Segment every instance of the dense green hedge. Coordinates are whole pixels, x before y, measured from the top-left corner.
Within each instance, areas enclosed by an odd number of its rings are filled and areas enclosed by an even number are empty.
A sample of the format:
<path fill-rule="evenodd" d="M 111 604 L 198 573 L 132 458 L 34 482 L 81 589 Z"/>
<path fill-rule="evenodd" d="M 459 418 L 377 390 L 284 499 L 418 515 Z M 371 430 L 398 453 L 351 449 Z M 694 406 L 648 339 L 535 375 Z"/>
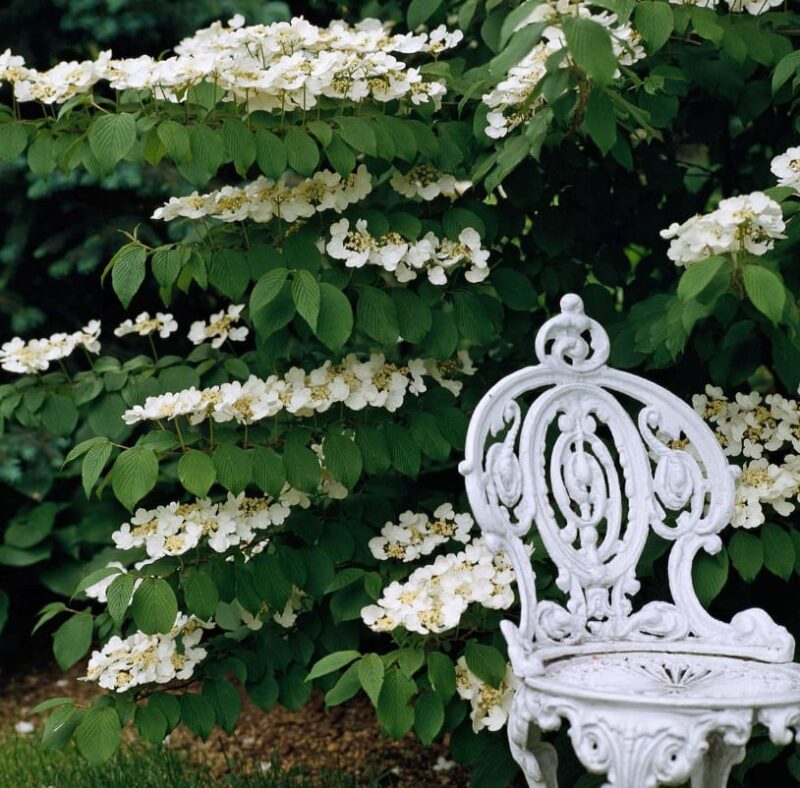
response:
<path fill-rule="evenodd" d="M 794 156 L 795 104 L 797 16 L 773 3 L 704 7 L 647 0 L 590 4 L 414 0 L 402 16 L 393 4 L 298 9 L 320 24 L 372 15 L 397 21 L 393 39 L 363 27 L 331 35 L 309 25 L 248 29 L 237 19 L 181 46 L 199 54 L 194 64 L 112 63 L 98 50 L 154 55 L 218 14 L 242 10 L 251 22 L 281 17 L 283 4 L 192 7 L 191 16 L 154 6 L 106 17 L 97 5 L 71 3 L 57 12 L 67 35 L 62 57 L 92 57 L 90 62 L 42 77 L 54 50 L 23 40 L 27 63 L 2 60 L 7 102 L 0 120 L 0 175 L 7 186 L 4 307 L 12 334 L 56 338 L 2 349 L 3 478 L 8 502 L 0 562 L 9 568 L 11 629 L 31 622 L 22 588 L 39 582 L 56 595 L 40 619 L 62 667 L 74 665 L 99 641 L 88 674 L 115 693 L 88 710 L 56 703 L 44 734 L 49 745 L 74 737 L 90 761 L 108 757 L 128 722 L 147 740 L 159 740 L 180 721 L 204 737 L 215 724 L 234 730 L 241 684 L 259 706 L 301 706 L 316 685 L 333 705 L 365 691 L 390 736 L 413 730 L 425 742 L 449 732 L 455 758 L 475 762 L 474 783 L 496 786 L 514 777 L 502 729 L 513 684 L 497 625 L 513 602 L 511 574 L 502 558 L 491 558 L 472 525 L 456 469 L 471 408 L 492 382 L 533 358 L 532 335 L 566 291 L 580 292 L 590 313 L 610 328 L 615 366 L 642 371 L 686 397 L 720 386 L 694 403 L 718 430 L 730 456 L 745 466 L 736 525 L 723 552 L 697 560 L 697 591 L 720 615 L 757 603 L 798 632 L 797 614 L 779 604 L 795 588 L 796 402 L 767 394 L 794 394 L 800 382 L 797 297 Z M 663 545 L 653 540 L 642 568 L 649 596 L 664 590 Z M 236 50 L 236 64 L 204 73 L 207 39 Z M 533 553 L 542 596 L 560 597 L 542 550 Z M 768 744 L 758 743 L 737 777 L 777 756 Z M 93 31 L 98 51 L 77 53 L 86 30 Z M 565 754 L 567 785 L 577 780 L 575 764 Z M 184 691 L 192 675 L 202 679 L 202 692 Z M 279 59 L 295 54 L 309 69 Z"/>

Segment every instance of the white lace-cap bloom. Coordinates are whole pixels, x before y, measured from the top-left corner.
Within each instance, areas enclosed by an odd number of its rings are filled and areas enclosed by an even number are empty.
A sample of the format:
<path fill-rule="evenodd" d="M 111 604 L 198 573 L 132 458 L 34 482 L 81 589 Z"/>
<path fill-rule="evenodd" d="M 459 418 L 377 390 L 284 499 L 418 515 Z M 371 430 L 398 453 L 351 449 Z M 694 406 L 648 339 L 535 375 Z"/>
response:
<path fill-rule="evenodd" d="M 78 348 L 82 348 L 88 352 L 96 354 L 101 350 L 99 340 L 101 325 L 99 320 L 92 320 L 81 330 L 70 334 L 64 333 L 57 333 L 45 338 L 26 341 L 16 337 L 0 346 L 0 367 L 5 370 L 19 374 L 31 374 L 47 370 L 52 361 L 61 361 L 69 356 Z"/>
<path fill-rule="evenodd" d="M 793 188 L 795 191 L 800 192 L 800 146 L 795 146 L 788 149 L 783 153 L 773 158 L 771 162 L 771 171 L 778 179 L 778 185 Z"/>
<path fill-rule="evenodd" d="M 244 341 L 250 332 L 246 326 L 238 326 L 244 306 L 245 305 L 229 305 L 227 309 L 211 315 L 208 322 L 202 321 L 195 321 L 191 325 L 188 337 L 193 344 L 198 345 L 210 340 L 212 348 L 219 348 L 226 340 L 233 341 Z"/>
<path fill-rule="evenodd" d="M 133 320 L 127 319 L 114 330 L 114 334 L 119 337 L 134 333 L 140 336 L 146 336 L 156 333 L 162 338 L 167 338 L 179 328 L 172 314 L 158 312 L 152 319 L 148 312 L 142 312 Z"/>
<path fill-rule="evenodd" d="M 674 223 L 660 233 L 661 237 L 671 241 L 667 254 L 678 266 L 684 266 L 718 254 L 746 252 L 755 255 L 762 255 L 773 248 L 775 240 L 784 238 L 785 225 L 780 204 L 762 192 L 753 192 L 746 195 L 723 199 L 716 210 L 708 214 L 691 217 L 681 224 Z"/>
<path fill-rule="evenodd" d="M 481 730 L 498 731 L 506 724 L 515 692 L 521 683 L 508 664 L 505 676 L 497 689 L 477 678 L 467 666 L 465 657 L 461 656 L 456 662 L 456 688 L 460 697 L 470 701 L 471 707 L 470 717 L 473 724 L 473 731 L 477 733 Z"/>

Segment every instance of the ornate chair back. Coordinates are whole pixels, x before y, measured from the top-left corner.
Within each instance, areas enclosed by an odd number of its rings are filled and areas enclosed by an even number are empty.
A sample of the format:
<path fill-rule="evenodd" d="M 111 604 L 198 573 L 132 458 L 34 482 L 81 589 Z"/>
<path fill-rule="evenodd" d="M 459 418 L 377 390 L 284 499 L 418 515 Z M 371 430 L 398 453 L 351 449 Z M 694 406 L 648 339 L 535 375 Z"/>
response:
<path fill-rule="evenodd" d="M 692 581 L 692 562 L 701 549 L 714 554 L 722 547 L 718 533 L 729 523 L 735 502 L 735 479 L 739 470 L 729 464 L 712 431 L 689 405 L 651 381 L 607 366 L 610 342 L 601 324 L 585 315 L 581 299 L 572 293 L 561 298 L 561 312 L 543 324 L 534 341 L 538 365 L 524 368 L 499 381 L 481 400 L 472 417 L 460 470 L 465 477 L 471 507 L 491 549 L 506 551 L 516 572 L 521 604 L 521 624 L 504 621 L 502 626 L 517 675 L 539 673 L 543 660 L 568 653 L 653 650 L 736 656 L 772 662 L 791 661 L 794 649 L 793 638 L 762 610 L 750 609 L 737 614 L 729 624 L 712 617 L 699 602 Z M 650 530 L 672 543 L 667 564 L 671 601 L 651 601 L 636 608 L 635 598 L 640 586 L 635 571 Z M 525 538 L 534 528 L 557 570 L 557 586 L 566 596 L 566 604 L 537 599 L 534 573 Z"/>

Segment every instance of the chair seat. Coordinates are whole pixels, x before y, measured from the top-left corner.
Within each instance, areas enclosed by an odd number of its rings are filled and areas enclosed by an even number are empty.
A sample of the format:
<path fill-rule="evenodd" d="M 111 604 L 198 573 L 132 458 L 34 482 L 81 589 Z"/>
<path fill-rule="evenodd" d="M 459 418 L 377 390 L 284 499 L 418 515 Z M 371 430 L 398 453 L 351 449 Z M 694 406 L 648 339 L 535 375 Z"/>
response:
<path fill-rule="evenodd" d="M 548 695 L 635 705 L 689 708 L 699 710 L 743 708 L 764 708 L 800 703 L 800 663 L 769 663 L 741 658 L 680 653 L 628 652 L 566 656 L 545 664 L 545 674 L 523 680 L 528 687 Z"/>

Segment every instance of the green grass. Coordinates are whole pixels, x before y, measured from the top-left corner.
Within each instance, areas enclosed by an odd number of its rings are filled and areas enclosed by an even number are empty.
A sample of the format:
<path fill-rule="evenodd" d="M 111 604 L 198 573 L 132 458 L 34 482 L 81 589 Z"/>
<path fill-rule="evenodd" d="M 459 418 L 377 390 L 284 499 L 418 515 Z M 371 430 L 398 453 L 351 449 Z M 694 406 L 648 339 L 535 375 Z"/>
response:
<path fill-rule="evenodd" d="M 190 759 L 186 754 L 163 747 L 132 746 L 126 748 L 102 767 L 89 767 L 72 745 L 64 750 L 44 751 L 35 736 L 25 738 L 12 736 L 0 740 L 0 788 L 114 788 L 204 788 L 208 786 L 223 786 L 231 788 L 356 788 L 359 784 L 354 778 L 340 773 L 330 773 L 318 778 L 311 778 L 300 769 L 284 770 L 274 758 L 268 771 L 261 770 L 259 761 L 235 763 L 231 774 L 215 778 L 207 765 Z"/>

